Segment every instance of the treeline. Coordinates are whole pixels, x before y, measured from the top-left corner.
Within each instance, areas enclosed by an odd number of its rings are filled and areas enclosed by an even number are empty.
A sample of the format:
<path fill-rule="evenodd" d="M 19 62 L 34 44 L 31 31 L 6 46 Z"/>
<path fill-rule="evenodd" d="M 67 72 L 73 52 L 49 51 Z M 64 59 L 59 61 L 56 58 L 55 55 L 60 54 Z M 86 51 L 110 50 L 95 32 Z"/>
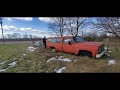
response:
<path fill-rule="evenodd" d="M 27 38 L 20 38 L 12 39 L 6 38 L 4 39 L 0 39 L 0 41 L 38 41 L 43 39 L 41 38 L 31 38 L 33 39 Z"/>
<path fill-rule="evenodd" d="M 12 34 L 8 34 L 4 35 L 4 39 L 2 38 L 0 38 L 0 41 L 31 41 L 42 40 L 42 38 L 40 37 L 34 36 L 36 35 L 28 34 L 22 34 L 18 33 L 14 33 Z"/>
<path fill-rule="evenodd" d="M 110 36 L 108 36 L 105 32 L 103 35 L 103 33 L 99 35 L 98 35 L 95 33 L 88 33 L 84 35 L 83 38 L 88 41 L 104 41 L 106 39 L 113 40 L 115 39 L 119 40 L 120 38 L 120 37 L 116 37 L 112 35 Z"/>
<path fill-rule="evenodd" d="M 94 33 L 87 33 L 86 36 L 85 34 L 83 38 L 88 41 L 102 41 L 106 38 L 111 38 L 109 37 L 105 34 L 98 35 Z M 112 38 L 113 38 L 113 37 L 112 36 Z"/>
<path fill-rule="evenodd" d="M 4 35 L 4 39 L 13 39 L 26 38 L 39 38 L 37 36 L 30 34 L 24 33 L 26 34 L 14 33 L 12 34 L 8 34 Z"/>

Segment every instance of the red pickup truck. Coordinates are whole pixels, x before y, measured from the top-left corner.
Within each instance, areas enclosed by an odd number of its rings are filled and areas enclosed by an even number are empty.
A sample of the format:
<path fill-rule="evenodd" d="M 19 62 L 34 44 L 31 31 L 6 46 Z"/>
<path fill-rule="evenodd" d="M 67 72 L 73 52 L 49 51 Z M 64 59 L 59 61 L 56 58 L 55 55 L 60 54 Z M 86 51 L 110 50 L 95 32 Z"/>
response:
<path fill-rule="evenodd" d="M 99 58 L 103 56 L 107 51 L 107 49 L 105 49 L 104 44 L 103 42 L 89 42 L 85 41 L 82 37 L 78 36 L 66 36 L 62 37 L 51 37 L 46 39 L 47 43 L 45 44 L 47 44 L 47 48 L 50 48 L 55 51 L 62 51 L 64 52 L 73 54 L 82 56 L 84 55 L 90 57 Z"/>

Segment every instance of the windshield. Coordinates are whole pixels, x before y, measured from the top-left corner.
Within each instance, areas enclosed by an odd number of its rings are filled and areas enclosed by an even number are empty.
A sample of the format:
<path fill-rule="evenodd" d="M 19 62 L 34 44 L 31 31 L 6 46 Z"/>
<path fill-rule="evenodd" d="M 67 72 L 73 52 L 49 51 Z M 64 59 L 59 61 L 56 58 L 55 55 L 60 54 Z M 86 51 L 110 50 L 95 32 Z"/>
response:
<path fill-rule="evenodd" d="M 85 41 L 82 37 L 78 36 L 73 37 L 74 41 L 77 42 L 85 42 Z"/>

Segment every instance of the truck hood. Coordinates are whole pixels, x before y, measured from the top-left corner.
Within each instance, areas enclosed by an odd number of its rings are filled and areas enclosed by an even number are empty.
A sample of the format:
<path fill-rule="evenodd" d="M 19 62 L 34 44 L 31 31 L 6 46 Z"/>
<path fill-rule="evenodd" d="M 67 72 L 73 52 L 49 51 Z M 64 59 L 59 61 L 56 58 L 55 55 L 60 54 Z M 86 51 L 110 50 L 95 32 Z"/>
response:
<path fill-rule="evenodd" d="M 104 44 L 103 42 L 82 42 L 84 43 L 80 43 L 77 45 L 81 45 L 81 44 L 85 46 L 97 46 L 98 47 Z"/>

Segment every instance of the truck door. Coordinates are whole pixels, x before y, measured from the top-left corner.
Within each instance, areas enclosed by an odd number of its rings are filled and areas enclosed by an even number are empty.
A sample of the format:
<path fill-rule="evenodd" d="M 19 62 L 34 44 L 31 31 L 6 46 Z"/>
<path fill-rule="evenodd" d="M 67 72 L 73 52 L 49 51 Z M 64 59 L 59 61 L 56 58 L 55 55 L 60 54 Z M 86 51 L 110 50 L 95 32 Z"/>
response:
<path fill-rule="evenodd" d="M 62 51 L 62 38 L 56 38 L 56 47 L 57 51 Z"/>
<path fill-rule="evenodd" d="M 64 38 L 63 45 L 63 51 L 69 53 L 74 53 L 74 43 L 73 38 L 69 37 L 71 38 Z M 71 42 L 70 44 L 68 43 Z"/>

